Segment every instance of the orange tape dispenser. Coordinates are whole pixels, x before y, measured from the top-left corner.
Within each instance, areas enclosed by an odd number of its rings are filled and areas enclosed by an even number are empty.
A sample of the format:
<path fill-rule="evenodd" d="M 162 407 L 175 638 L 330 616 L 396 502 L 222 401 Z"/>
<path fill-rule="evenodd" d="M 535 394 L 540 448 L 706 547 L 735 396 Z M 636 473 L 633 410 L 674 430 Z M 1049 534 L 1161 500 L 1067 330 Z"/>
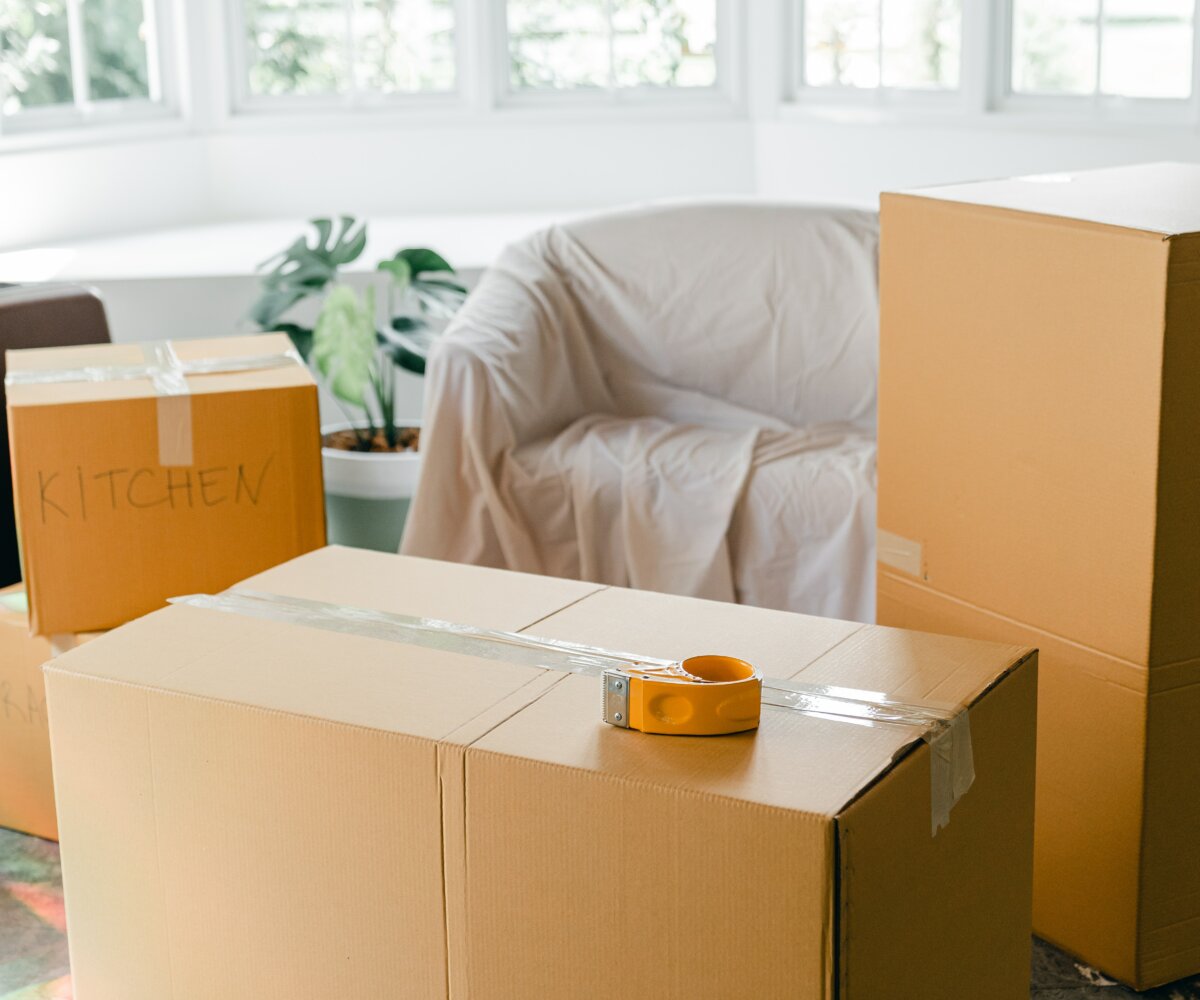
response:
<path fill-rule="evenodd" d="M 603 672 L 603 718 L 608 724 L 652 734 L 677 735 L 726 735 L 758 728 L 761 709 L 762 676 L 752 665 L 735 657 L 719 655 L 701 655 L 663 666 L 632 665 L 627 669 L 608 669 Z"/>

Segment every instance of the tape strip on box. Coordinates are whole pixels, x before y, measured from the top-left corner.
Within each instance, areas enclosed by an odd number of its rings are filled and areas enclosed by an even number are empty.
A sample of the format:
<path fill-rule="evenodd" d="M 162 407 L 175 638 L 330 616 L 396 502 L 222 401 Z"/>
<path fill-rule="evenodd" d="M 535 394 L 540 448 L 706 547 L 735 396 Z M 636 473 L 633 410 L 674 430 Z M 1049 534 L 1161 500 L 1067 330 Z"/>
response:
<path fill-rule="evenodd" d="M 882 529 L 877 529 L 877 559 L 880 563 L 919 579 L 924 579 L 923 560 L 923 547 L 921 543 Z"/>
<path fill-rule="evenodd" d="M 159 464 L 165 467 L 193 465 L 193 453 L 191 391 L 187 381 L 188 376 L 246 372 L 304 364 L 295 349 L 273 354 L 230 358 L 212 358 L 182 361 L 169 341 L 156 341 L 140 345 L 146 363 L 138 365 L 91 366 L 69 369 L 23 370 L 7 372 L 5 386 L 81 382 L 97 382 L 148 379 L 154 387 L 157 398 L 157 424 Z"/>
<path fill-rule="evenodd" d="M 678 670 L 679 662 L 552 639 L 249 590 L 235 588 L 218 595 L 195 595 L 173 598 L 170 603 L 463 654 L 481 658 L 598 677 L 612 669 L 662 671 Z M 871 692 L 838 686 L 809 684 L 791 680 L 763 679 L 762 704 L 821 718 L 869 726 L 899 725 L 913 728 L 930 747 L 931 775 L 931 823 L 933 835 L 948 824 L 952 808 L 970 788 L 975 776 L 967 710 L 879 699 Z"/>

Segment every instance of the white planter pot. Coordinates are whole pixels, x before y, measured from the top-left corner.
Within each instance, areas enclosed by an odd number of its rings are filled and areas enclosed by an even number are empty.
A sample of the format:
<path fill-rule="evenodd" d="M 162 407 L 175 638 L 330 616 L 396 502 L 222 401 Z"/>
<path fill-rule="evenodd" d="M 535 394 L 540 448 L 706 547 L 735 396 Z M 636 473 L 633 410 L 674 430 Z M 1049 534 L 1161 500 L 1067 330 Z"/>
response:
<path fill-rule="evenodd" d="M 421 456 L 419 452 L 377 453 L 348 451 L 324 446 L 322 451 L 325 492 L 338 496 L 379 500 L 411 499 L 415 494 L 420 472 Z M 322 436 L 354 428 L 353 424 L 346 422 L 322 427 Z M 420 420 L 410 420 L 396 426 L 420 427 Z"/>
<path fill-rule="evenodd" d="M 326 501 L 328 542 L 335 544 L 393 552 L 398 550 L 409 506 L 419 481 L 421 458 L 420 452 L 383 453 L 354 452 L 323 446 L 322 451 Z M 340 423 L 322 427 L 322 435 L 353 428 L 354 424 Z M 397 425 L 419 427 L 419 419 Z"/>

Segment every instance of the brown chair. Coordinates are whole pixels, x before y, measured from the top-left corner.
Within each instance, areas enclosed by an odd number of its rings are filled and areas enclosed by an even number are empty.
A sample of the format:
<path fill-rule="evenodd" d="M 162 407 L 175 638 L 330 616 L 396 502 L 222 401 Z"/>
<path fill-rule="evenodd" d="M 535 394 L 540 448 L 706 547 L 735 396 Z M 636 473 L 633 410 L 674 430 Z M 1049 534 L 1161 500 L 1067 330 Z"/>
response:
<path fill-rule="evenodd" d="M 0 286 L 0 439 L 3 455 L 0 464 L 0 586 L 6 586 L 22 579 L 12 493 L 12 484 L 8 445 L 7 412 L 3 384 L 5 369 L 5 351 L 14 349 L 108 343 L 111 339 L 103 303 L 96 292 L 83 286 L 64 284 Z"/>

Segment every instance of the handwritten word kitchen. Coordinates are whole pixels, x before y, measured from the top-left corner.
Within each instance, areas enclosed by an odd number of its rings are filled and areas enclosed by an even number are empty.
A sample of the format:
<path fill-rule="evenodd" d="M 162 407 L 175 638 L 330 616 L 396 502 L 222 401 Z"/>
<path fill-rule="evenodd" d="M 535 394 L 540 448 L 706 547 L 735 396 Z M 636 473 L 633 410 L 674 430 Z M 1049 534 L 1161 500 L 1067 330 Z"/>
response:
<path fill-rule="evenodd" d="M 95 471 L 76 466 L 68 470 L 37 470 L 41 522 L 45 524 L 75 519 L 84 521 L 110 511 L 163 508 L 171 510 L 215 508 L 225 504 L 257 506 L 269 484 L 269 475 L 274 459 L 272 454 L 264 462 L 205 467 L 170 467 L 112 468 Z"/>

